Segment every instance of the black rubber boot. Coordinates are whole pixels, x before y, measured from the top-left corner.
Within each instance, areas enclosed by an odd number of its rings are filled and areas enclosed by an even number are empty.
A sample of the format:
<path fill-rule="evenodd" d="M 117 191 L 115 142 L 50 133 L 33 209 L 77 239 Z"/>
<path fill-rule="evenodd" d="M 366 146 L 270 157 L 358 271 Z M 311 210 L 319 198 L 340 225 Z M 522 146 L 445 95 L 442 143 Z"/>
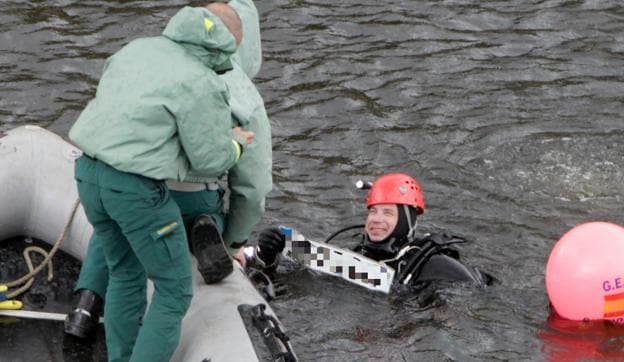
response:
<path fill-rule="evenodd" d="M 233 269 L 232 261 L 225 246 L 222 238 L 212 218 L 206 215 L 200 215 L 195 221 L 189 237 L 191 246 L 191 250 L 198 262 L 198 269 L 206 284 L 212 284 L 220 281 L 232 273 Z"/>
<path fill-rule="evenodd" d="M 103 301 L 101 297 L 94 292 L 88 289 L 81 289 L 78 291 L 79 299 L 76 308 L 70 313 L 67 316 L 64 323 L 64 327 L 65 333 L 81 338 L 87 338 L 93 331 L 98 322 L 103 310 Z"/>

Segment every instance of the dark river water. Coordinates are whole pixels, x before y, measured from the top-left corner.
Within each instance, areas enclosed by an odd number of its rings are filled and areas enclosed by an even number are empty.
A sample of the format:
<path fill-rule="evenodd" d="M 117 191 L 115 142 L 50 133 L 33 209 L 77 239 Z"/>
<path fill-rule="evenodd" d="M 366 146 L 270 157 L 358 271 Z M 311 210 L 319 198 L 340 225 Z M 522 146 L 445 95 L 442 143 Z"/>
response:
<path fill-rule="evenodd" d="M 483 290 L 460 286 L 437 292 L 435 304 L 423 307 L 418 295 L 379 295 L 301 270 L 277 273 L 278 297 L 272 305 L 284 324 L 302 361 L 385 361 L 574 360 L 624 360 L 624 331 L 600 325 L 582 326 L 550 321 L 544 279 L 545 263 L 554 244 L 563 233 L 579 223 L 603 219 L 623 226 L 624 176 L 624 8 L 619 1 L 600 0 L 500 1 L 457 0 L 441 1 L 391 0 L 387 1 L 263 0 L 255 2 L 261 14 L 264 62 L 256 81 L 272 122 L 274 149 L 274 188 L 267 201 L 267 213 L 260 227 L 279 223 L 295 226 L 308 236 L 320 239 L 341 227 L 363 221 L 365 194 L 352 186 L 357 179 L 370 180 L 389 170 L 414 174 L 423 186 L 427 210 L 418 223 L 424 231 L 448 230 L 472 237 L 475 243 L 463 248 L 463 259 L 493 273 L 500 283 Z M 94 92 L 105 58 L 133 38 L 160 33 L 169 17 L 186 1 L 34 1 L 0 0 L 0 131 L 27 124 L 38 124 L 64 136 Z"/>

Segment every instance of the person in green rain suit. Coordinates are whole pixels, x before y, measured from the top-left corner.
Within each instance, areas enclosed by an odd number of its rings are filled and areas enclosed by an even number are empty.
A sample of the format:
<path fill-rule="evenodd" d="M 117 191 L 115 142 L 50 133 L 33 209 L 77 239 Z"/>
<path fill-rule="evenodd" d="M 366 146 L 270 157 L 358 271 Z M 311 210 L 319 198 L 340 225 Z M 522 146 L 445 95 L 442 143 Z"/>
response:
<path fill-rule="evenodd" d="M 219 233 L 224 232 L 223 238 L 231 254 L 235 254 L 239 248 L 244 245 L 252 230 L 264 213 L 266 196 L 272 188 L 272 160 L 270 123 L 261 97 L 251 80 L 260 70 L 262 57 L 259 21 L 258 13 L 252 0 L 233 0 L 228 4 L 235 9 L 242 21 L 244 35 L 239 47 L 232 56 L 233 69 L 219 76 L 228 84 L 231 95 L 230 103 L 234 124 L 254 132 L 255 136 L 253 144 L 248 147 L 237 164 L 228 171 L 227 179 L 229 192 L 229 211 L 223 212 L 222 189 L 208 186 L 199 183 L 193 184 L 168 181 L 170 194 L 181 210 L 185 225 L 190 229 L 194 221 L 201 215 L 208 215 L 214 220 Z M 94 235 L 90 241 L 87 255 L 84 260 L 79 279 L 75 289 L 79 299 L 76 307 L 68 316 L 65 323 L 65 332 L 81 338 L 87 337 L 92 331 L 100 314 L 108 281 L 108 273 L 104 259 L 101 241 Z M 217 282 L 224 274 L 219 272 L 210 281 Z"/>
<path fill-rule="evenodd" d="M 70 131 L 70 138 L 85 154 L 76 161 L 75 174 L 79 195 L 88 219 L 94 228 L 94 240 L 99 241 L 108 273 L 104 316 L 109 361 L 168 361 L 179 342 L 181 321 L 189 306 L 192 296 L 192 279 L 189 249 L 180 209 L 172 199 L 165 181 L 211 183 L 235 165 L 255 134 L 233 126 L 227 86 L 217 74 L 231 69 L 230 56 L 236 49 L 242 35 L 240 20 L 234 10 L 226 4 L 215 3 L 203 8 L 185 7 L 172 17 L 161 36 L 138 39 L 131 42 L 107 60 L 96 94 Z M 155 288 L 149 310 L 145 315 L 147 278 L 153 281 Z"/>

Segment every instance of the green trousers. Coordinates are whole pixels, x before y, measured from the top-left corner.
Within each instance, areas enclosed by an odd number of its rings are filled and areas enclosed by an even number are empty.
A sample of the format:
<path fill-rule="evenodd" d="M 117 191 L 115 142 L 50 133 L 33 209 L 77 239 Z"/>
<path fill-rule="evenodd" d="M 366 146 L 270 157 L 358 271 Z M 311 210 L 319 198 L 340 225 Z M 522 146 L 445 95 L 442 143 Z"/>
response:
<path fill-rule="evenodd" d="M 94 229 L 94 239 L 99 242 L 108 272 L 104 314 L 108 357 L 110 361 L 168 361 L 178 345 L 181 322 L 190 304 L 192 296 L 192 280 L 190 256 L 186 234 L 180 210 L 171 197 L 165 183 L 133 174 L 121 172 L 101 162 L 84 156 L 76 161 L 75 172 L 79 196 L 88 219 Z M 148 277 L 154 284 L 154 291 L 149 310 L 145 313 L 147 304 L 146 291 Z"/>
<path fill-rule="evenodd" d="M 190 230 L 194 221 L 199 215 L 206 214 L 212 217 L 215 221 L 220 233 L 224 230 L 225 217 L 222 211 L 223 207 L 223 198 L 224 191 L 220 189 L 215 191 L 207 190 L 192 192 L 169 191 L 171 196 L 180 209 L 186 230 Z M 105 298 L 109 275 L 104 256 L 102 241 L 95 232 L 89 242 L 87 253 L 83 261 L 75 291 L 82 289 L 88 289 L 96 293 L 103 299 Z"/>

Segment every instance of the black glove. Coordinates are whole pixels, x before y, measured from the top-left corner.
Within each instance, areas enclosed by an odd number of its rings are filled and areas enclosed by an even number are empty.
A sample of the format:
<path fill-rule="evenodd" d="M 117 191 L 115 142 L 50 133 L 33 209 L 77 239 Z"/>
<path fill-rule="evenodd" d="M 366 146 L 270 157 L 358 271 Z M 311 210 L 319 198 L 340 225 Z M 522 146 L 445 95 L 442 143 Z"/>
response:
<path fill-rule="evenodd" d="M 281 232 L 279 228 L 274 227 L 265 229 L 260 233 L 258 241 L 257 254 L 260 259 L 268 266 L 274 263 L 278 253 L 281 253 L 285 246 L 285 235 Z"/>

